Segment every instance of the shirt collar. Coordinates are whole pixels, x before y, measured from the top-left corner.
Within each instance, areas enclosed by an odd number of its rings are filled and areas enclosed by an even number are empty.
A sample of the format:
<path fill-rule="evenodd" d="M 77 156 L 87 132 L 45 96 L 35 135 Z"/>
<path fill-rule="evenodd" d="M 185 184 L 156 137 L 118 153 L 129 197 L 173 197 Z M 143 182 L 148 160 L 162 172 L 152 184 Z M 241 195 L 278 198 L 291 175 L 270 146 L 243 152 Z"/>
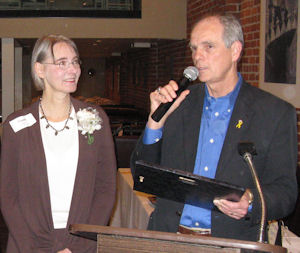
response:
<path fill-rule="evenodd" d="M 209 94 L 206 84 L 205 87 L 205 103 L 208 107 L 213 103 L 219 102 L 223 103 L 226 102 L 228 103 L 230 108 L 233 108 L 234 105 L 240 89 L 243 79 L 240 73 L 238 71 L 238 80 L 233 91 L 222 97 L 215 98 L 209 95 Z"/>

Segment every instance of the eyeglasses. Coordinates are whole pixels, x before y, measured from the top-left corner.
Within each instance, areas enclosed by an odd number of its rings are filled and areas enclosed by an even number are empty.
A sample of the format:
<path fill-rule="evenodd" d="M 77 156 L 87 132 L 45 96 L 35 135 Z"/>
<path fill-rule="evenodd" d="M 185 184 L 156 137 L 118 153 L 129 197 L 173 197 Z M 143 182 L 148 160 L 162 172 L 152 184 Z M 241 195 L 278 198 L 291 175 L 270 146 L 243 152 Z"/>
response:
<path fill-rule="evenodd" d="M 81 63 L 82 64 L 81 60 L 77 59 L 75 60 L 74 60 L 70 62 L 66 60 L 63 60 L 56 63 L 41 63 L 43 64 L 47 64 L 59 66 L 57 67 L 62 70 L 67 70 L 70 66 L 71 63 L 74 68 L 80 68 Z"/>

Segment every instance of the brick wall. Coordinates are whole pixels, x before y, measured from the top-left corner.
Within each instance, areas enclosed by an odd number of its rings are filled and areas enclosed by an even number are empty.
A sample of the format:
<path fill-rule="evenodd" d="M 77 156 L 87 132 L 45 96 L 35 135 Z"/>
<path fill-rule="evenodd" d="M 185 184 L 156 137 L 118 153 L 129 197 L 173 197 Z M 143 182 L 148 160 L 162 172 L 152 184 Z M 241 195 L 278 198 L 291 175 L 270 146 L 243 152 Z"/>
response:
<path fill-rule="evenodd" d="M 242 60 L 240 66 L 240 71 L 243 75 L 246 81 L 253 85 L 258 86 L 259 76 L 259 47 L 260 25 L 260 0 L 245 0 L 241 1 L 240 10 L 240 20 L 243 27 L 245 44 L 245 48 L 243 54 Z"/>
<path fill-rule="evenodd" d="M 171 79 L 178 80 L 182 74 L 184 68 L 192 64 L 190 50 L 188 46 L 188 39 L 181 41 L 175 41 L 168 43 L 160 43 L 152 45 L 151 49 L 144 49 L 137 52 L 129 53 L 122 57 L 120 80 L 120 99 L 121 103 L 134 104 L 136 107 L 148 110 L 149 106 L 149 93 L 157 87 L 166 83 Z M 240 18 L 244 31 L 246 48 L 242 59 L 239 65 L 239 70 L 247 81 L 253 85 L 258 86 L 259 75 L 259 37 L 260 29 L 259 25 L 260 15 L 260 0 L 187 0 L 187 38 L 189 38 L 193 24 L 203 15 L 211 12 L 220 11 L 233 14 Z M 146 80 L 139 81 L 139 77 L 133 78 L 134 72 L 136 73 L 140 71 Z"/>
<path fill-rule="evenodd" d="M 190 51 L 188 47 L 188 39 L 181 41 L 176 41 L 166 44 L 158 44 L 147 50 L 142 50 L 138 53 L 128 54 L 123 58 L 123 63 L 121 66 L 121 77 L 120 94 L 122 103 L 134 104 L 136 107 L 148 110 L 149 106 L 149 93 L 157 87 L 166 83 L 171 79 L 177 80 L 182 74 L 184 68 L 192 64 Z M 187 38 L 189 38 L 192 26 L 201 15 L 214 11 L 221 11 L 233 14 L 240 18 L 244 33 L 245 41 L 245 47 L 241 61 L 239 64 L 239 70 L 242 74 L 245 80 L 251 84 L 259 87 L 259 47 L 260 25 L 260 0 L 187 0 Z M 147 77 L 145 82 L 132 84 L 131 71 L 127 66 L 129 64 L 140 64 L 143 63 L 143 74 Z M 300 127 L 300 107 L 297 111 L 298 115 L 298 124 Z M 300 152 L 300 131 L 298 134 L 299 147 Z"/>

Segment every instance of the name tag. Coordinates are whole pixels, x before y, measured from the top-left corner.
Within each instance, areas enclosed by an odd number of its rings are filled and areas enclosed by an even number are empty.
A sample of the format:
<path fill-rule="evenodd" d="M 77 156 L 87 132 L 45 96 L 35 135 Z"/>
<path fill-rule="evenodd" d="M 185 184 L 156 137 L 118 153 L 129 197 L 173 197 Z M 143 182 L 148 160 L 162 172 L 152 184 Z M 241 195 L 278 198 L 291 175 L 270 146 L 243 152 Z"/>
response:
<path fill-rule="evenodd" d="M 30 112 L 29 114 L 22 116 L 16 118 L 10 121 L 9 122 L 11 126 L 15 133 L 27 127 L 29 127 L 36 123 L 36 120 Z"/>

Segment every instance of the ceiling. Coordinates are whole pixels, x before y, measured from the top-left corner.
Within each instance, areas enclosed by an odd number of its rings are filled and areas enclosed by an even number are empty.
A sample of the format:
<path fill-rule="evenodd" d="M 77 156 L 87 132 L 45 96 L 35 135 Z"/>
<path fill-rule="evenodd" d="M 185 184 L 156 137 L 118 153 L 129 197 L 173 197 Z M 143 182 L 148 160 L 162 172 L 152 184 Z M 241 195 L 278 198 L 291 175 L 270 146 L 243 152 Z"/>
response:
<path fill-rule="evenodd" d="M 162 40 L 158 39 L 154 40 L 153 39 L 149 40 L 133 39 L 74 39 L 79 51 L 80 57 L 84 58 L 88 58 L 109 57 L 114 55 L 116 56 L 121 54 L 125 52 L 138 50 L 132 46 L 136 42 L 148 42 L 152 45 L 159 43 L 165 43 L 170 40 Z M 31 54 L 36 39 L 16 39 L 17 43 L 22 47 L 25 53 Z"/>

